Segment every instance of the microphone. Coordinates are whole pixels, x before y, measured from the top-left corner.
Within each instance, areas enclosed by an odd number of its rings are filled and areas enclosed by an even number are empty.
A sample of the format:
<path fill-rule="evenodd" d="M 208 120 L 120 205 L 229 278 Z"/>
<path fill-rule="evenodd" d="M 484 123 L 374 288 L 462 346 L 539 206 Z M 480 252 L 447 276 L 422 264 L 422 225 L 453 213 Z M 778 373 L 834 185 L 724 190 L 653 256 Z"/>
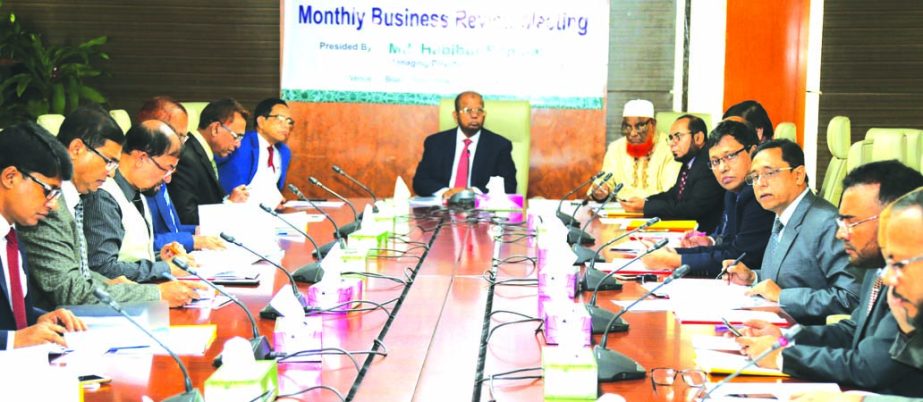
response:
<path fill-rule="evenodd" d="M 608 318 L 613 315 L 609 310 L 602 309 L 596 306 L 597 295 L 600 289 L 598 285 L 593 291 L 590 302 L 586 305 L 589 315 L 591 316 L 592 330 L 594 334 L 602 333 L 612 331 L 621 332 L 628 330 L 628 324 L 623 321 L 618 321 Z M 663 247 L 667 244 L 668 239 L 662 239 L 651 248 L 627 262 L 619 268 L 612 271 L 607 274 L 600 280 L 600 284 L 620 271 L 646 255 Z M 677 269 L 674 274 L 679 270 Z"/>
<path fill-rule="evenodd" d="M 329 251 L 341 238 L 340 229 L 335 220 L 325 211 L 316 205 L 314 201 L 304 196 L 297 187 L 292 184 L 289 184 L 289 189 L 298 196 L 301 200 L 305 201 L 324 216 L 327 220 L 331 222 L 334 227 L 334 236 L 335 240 L 319 247 L 321 248 L 315 250 L 314 255 L 316 259 L 322 259 Z"/>
<path fill-rule="evenodd" d="M 173 258 L 173 264 L 185 271 L 197 277 L 203 282 L 238 305 L 245 313 L 251 325 L 252 337 L 250 341 L 252 351 L 256 360 L 269 360 L 272 351 L 267 339 L 265 336 L 260 335 L 258 327 L 255 320 L 250 312 L 244 304 L 240 302 L 238 298 L 228 293 L 222 288 L 202 276 L 196 271 L 189 266 L 187 262 L 179 258 Z M 221 363 L 221 356 L 218 356 L 212 364 L 216 367 L 220 367 Z M 223 239 L 227 240 L 223 235 Z"/>
<path fill-rule="evenodd" d="M 361 214 L 358 214 L 354 206 L 350 201 L 338 194 L 315 178 L 312 176 L 308 178 L 310 183 L 316 185 L 348 205 L 353 213 L 354 221 L 338 229 L 341 235 L 345 236 L 359 229 Z"/>
<path fill-rule="evenodd" d="M 106 304 L 125 318 L 146 335 L 153 340 L 168 353 L 180 368 L 184 378 L 185 391 L 179 394 L 170 397 L 164 400 L 166 402 L 201 402 L 205 400 L 199 390 L 193 387 L 191 379 L 185 366 L 175 353 L 150 332 L 135 320 L 121 308 L 120 304 L 116 301 L 101 287 L 96 287 L 93 291 L 96 298 L 101 302 Z"/>
<path fill-rule="evenodd" d="M 795 344 L 794 338 L 802 331 L 803 327 L 799 324 L 795 324 L 774 343 L 771 348 L 768 349 L 750 361 L 745 365 L 730 375 L 726 377 L 705 393 L 701 400 L 705 400 L 709 398 L 712 392 L 719 388 L 742 373 L 742 372 L 756 364 L 778 349 L 785 348 Z"/>
<path fill-rule="evenodd" d="M 343 176 L 357 185 L 370 195 L 372 199 L 373 212 L 377 213 L 379 212 L 378 208 L 376 204 L 378 200 L 376 196 L 369 187 L 368 187 L 347 173 L 338 166 L 339 165 L 332 165 L 332 169 L 334 172 Z"/>
<path fill-rule="evenodd" d="M 580 184 L 576 187 L 563 196 L 558 205 L 556 210 L 556 214 L 557 218 L 561 220 L 566 226 L 574 226 L 575 224 L 574 219 L 569 215 L 561 211 L 564 202 L 567 198 L 577 192 L 581 188 L 591 183 L 601 177 L 606 173 L 601 171 L 595 174 L 588 180 Z"/>
<path fill-rule="evenodd" d="M 610 202 L 623 187 L 623 183 L 617 183 L 613 190 L 609 194 L 591 213 L 590 218 L 581 226 L 576 228 L 574 227 L 570 227 L 568 235 L 568 242 L 575 245 L 595 242 L 595 238 L 585 231 L 586 229 L 593 220 L 593 217 L 598 215 L 599 212 L 604 208 L 606 204 Z M 591 252 L 588 248 L 586 252 Z"/>
<path fill-rule="evenodd" d="M 297 289 L 292 276 L 296 277 L 300 282 L 315 283 L 321 280 L 324 272 L 318 261 L 304 266 L 296 270 L 294 274 L 289 274 L 288 271 L 277 265 L 289 278 L 292 282 L 292 286 Z M 316 256 L 319 247 L 313 238 L 304 231 L 277 213 L 276 211 L 261 203 L 259 207 L 266 212 L 272 215 L 300 233 L 311 243 L 314 248 Z"/>
<path fill-rule="evenodd" d="M 645 378 L 646 373 L 646 369 L 642 366 L 630 358 L 618 352 L 607 349 L 606 344 L 609 332 L 608 330 L 602 334 L 601 343 L 594 348 L 594 357 L 597 362 L 599 382 L 611 382 L 621 380 Z M 683 265 L 678 268 L 658 286 L 648 292 L 626 307 L 618 314 L 614 316 L 610 319 L 609 326 L 637 304 L 667 284 L 687 274 L 690 269 L 689 265 Z"/>
<path fill-rule="evenodd" d="M 576 218 L 576 214 L 582 206 L 586 206 L 589 202 L 592 196 L 588 195 L 583 200 L 579 205 L 575 207 L 571 214 L 567 218 L 569 221 L 571 226 L 579 226 L 579 222 Z M 591 188 L 590 195 L 597 190 L 602 184 L 606 182 L 611 178 L 613 174 L 611 172 L 607 172 L 599 182 Z"/>
<path fill-rule="evenodd" d="M 648 220 L 639 227 L 624 233 L 611 240 L 604 245 L 598 248 L 590 257 L 583 260 L 578 260 L 577 263 L 580 264 L 587 262 L 591 262 L 585 271 L 581 283 L 582 290 L 595 289 L 598 285 L 601 290 L 621 290 L 621 285 L 614 279 L 604 284 L 602 278 L 606 275 L 600 271 L 595 269 L 595 262 L 602 260 L 599 256 L 605 247 L 632 234 L 644 230 L 660 221 L 660 217 L 653 217 Z"/>

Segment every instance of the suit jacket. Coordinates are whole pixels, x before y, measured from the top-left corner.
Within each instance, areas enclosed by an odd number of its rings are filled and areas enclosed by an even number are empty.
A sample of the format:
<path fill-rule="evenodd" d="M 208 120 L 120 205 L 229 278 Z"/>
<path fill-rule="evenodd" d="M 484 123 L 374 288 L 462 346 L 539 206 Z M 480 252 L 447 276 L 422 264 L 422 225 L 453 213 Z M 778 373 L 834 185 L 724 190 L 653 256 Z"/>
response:
<path fill-rule="evenodd" d="M 10 294 L 8 286 L 6 285 L 7 261 L 0 261 L 0 288 L 2 288 L 2 295 L 0 295 L 0 350 L 6 350 L 8 339 L 8 331 L 16 331 L 16 325 L 10 301 Z M 27 325 L 31 326 L 35 324 L 40 316 L 46 312 L 34 306 L 32 299 L 32 290 L 30 286 L 28 292 L 26 292 L 25 303 Z M 26 283 L 29 284 L 29 271 L 27 267 L 27 256 L 20 242 L 19 250 L 22 257 L 20 263 L 22 266 L 26 279 Z M 17 229 L 17 239 L 18 237 L 18 227 Z"/>
<path fill-rule="evenodd" d="M 687 168 L 683 166 L 674 185 L 667 191 L 653 195 L 647 198 L 643 211 L 645 217 L 659 217 L 666 220 L 671 219 L 693 219 L 698 221 L 699 230 L 708 233 L 714 231 L 721 219 L 723 198 L 725 191 L 719 184 L 712 171 L 708 167 L 708 150 L 704 148 L 697 152 L 692 165 L 688 170 L 684 192 L 682 200 L 678 199 L 679 188 L 682 174 Z"/>
<path fill-rule="evenodd" d="M 820 381 L 832 382 L 873 391 L 908 396 L 923 397 L 923 370 L 892 360 L 889 349 L 900 331 L 887 303 L 887 288 L 882 288 L 869 315 L 867 313 L 872 286 L 878 274 L 877 270 L 867 270 L 862 288 L 862 300 L 858 308 L 854 310 L 850 319 L 843 320 L 834 325 L 806 326 L 796 339 L 795 345 L 783 350 L 783 371 L 796 377 Z"/>
<path fill-rule="evenodd" d="M 891 348 L 890 352 L 893 359 L 900 362 L 917 368 L 923 370 L 923 332 L 918 329 L 908 336 L 904 334 L 899 334 L 895 339 L 895 341 Z"/>
<path fill-rule="evenodd" d="M 187 251 L 192 251 L 194 247 L 194 241 L 193 236 L 196 230 L 196 225 L 183 225 L 179 220 L 178 213 L 173 203 L 166 186 L 161 186 L 154 195 L 145 195 L 151 214 L 154 237 L 154 249 L 155 255 L 165 245 L 175 241 L 183 245 Z"/>
<path fill-rule="evenodd" d="M 200 143 L 196 136 L 192 136 L 183 148 L 176 172 L 173 174 L 172 181 L 167 185 L 182 224 L 199 225 L 198 205 L 215 204 L 222 203 L 225 193 L 219 183 L 207 153 L 203 147 L 209 145 Z"/>
<path fill-rule="evenodd" d="M 128 284 L 106 285 L 107 278 L 95 271 L 90 270 L 88 280 L 80 270 L 80 250 L 76 224 L 64 198 L 58 199 L 58 207 L 36 225 L 31 227 L 24 227 L 18 232 L 20 241 L 29 261 L 31 273 L 30 294 L 34 296 L 37 305 L 50 310 L 62 305 L 94 304 L 99 302 L 93 294 L 95 288 L 103 286 L 117 302 L 129 302 L 154 301 L 161 299 L 157 285 L 145 284 Z"/>
<path fill-rule="evenodd" d="M 774 255 L 764 254 L 759 276 L 760 280 L 772 279 L 782 288 L 779 301 L 785 311 L 801 324 L 822 324 L 828 314 L 850 314 L 857 306 L 860 284 L 849 270 L 849 261 L 842 242 L 835 238 L 837 227 L 835 220 L 837 209 L 821 197 L 817 197 L 809 190 L 799 203 L 784 229 Z"/>
<path fill-rule="evenodd" d="M 759 269 L 762 263 L 763 256 L 772 228 L 775 214 L 762 208 L 755 198 L 752 186 L 745 184 L 739 193 L 727 191 L 724 195 L 724 210 L 721 223 L 711 235 L 715 240 L 715 246 L 703 247 L 678 248 L 682 263 L 690 266 L 690 275 L 713 278 L 722 270 L 722 260 L 738 258 L 745 251 L 747 254 L 742 261 L 749 267 Z"/>
<path fill-rule="evenodd" d="M 425 139 L 423 156 L 418 165 L 413 180 L 413 189 L 416 194 L 422 196 L 428 196 L 445 187 L 453 187 L 450 183 L 455 154 L 457 128 L 444 131 L 429 136 Z M 511 156 L 512 142 L 482 127 L 475 154 L 474 159 L 470 168 L 470 181 L 472 186 L 486 192 L 486 185 L 491 176 L 500 176 L 504 178 L 505 191 L 511 194 L 516 192 L 517 185 L 516 176 L 516 168 Z"/>
<path fill-rule="evenodd" d="M 215 157 L 219 172 L 219 181 L 225 192 L 230 193 L 236 186 L 250 184 L 257 171 L 260 151 L 258 134 L 255 130 L 245 133 L 238 149 L 226 157 Z M 291 158 L 291 151 L 285 143 L 279 142 L 275 146 L 279 159 L 273 160 L 281 169 L 280 178 L 277 187 L 282 190 Z M 281 163 L 275 161 L 280 159 Z"/>

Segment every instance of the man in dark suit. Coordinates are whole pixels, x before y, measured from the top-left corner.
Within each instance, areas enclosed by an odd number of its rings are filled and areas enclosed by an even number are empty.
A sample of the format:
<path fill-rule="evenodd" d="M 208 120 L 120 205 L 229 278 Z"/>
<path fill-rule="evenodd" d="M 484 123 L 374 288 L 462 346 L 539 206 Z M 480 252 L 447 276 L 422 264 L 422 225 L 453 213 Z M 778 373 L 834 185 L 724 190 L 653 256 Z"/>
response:
<path fill-rule="evenodd" d="M 255 108 L 253 122 L 255 130 L 246 133 L 240 143 L 240 147 L 225 158 L 216 158 L 219 171 L 219 180 L 224 190 L 228 192 L 241 185 L 254 185 L 259 189 L 275 187 L 282 190 L 291 160 L 291 151 L 285 142 L 293 129 L 295 122 L 286 102 L 277 98 L 269 98 L 258 103 Z"/>
<path fill-rule="evenodd" d="M 801 324 L 821 324 L 829 314 L 849 314 L 857 307 L 860 283 L 849 270 L 849 261 L 843 244 L 836 240 L 837 226 L 835 219 L 838 211 L 827 201 L 814 195 L 807 186 L 803 152 L 797 144 L 788 140 L 771 140 L 760 145 L 754 156 L 747 181 L 753 185 L 755 197 L 763 208 L 776 214 L 776 218 L 759 273 L 741 263 L 727 269 L 731 281 L 744 285 L 754 285 L 750 293 L 780 303 L 785 311 Z M 729 265 L 734 261 L 726 260 L 724 264 Z"/>
<path fill-rule="evenodd" d="M 62 179 L 70 179 L 72 172 L 72 166 L 66 150 L 49 133 L 31 121 L 6 128 L 0 135 L 0 288 L 0 350 L 12 349 L 51 342 L 64 345 L 63 332 L 86 329 L 85 324 L 68 310 L 60 309 L 47 313 L 33 305 L 29 284 L 28 265 L 24 257 L 26 253 L 20 247 L 16 232 L 18 227 L 35 225 L 56 207 L 57 198 L 61 195 L 60 186 Z"/>
<path fill-rule="evenodd" d="M 221 188 L 218 177 L 218 171 L 214 157 L 225 157 L 239 147 L 241 139 L 246 128 L 246 120 L 249 114 L 237 101 L 228 98 L 209 103 L 202 111 L 198 129 L 186 143 L 182 151 L 176 172 L 168 187 L 181 222 L 187 225 L 199 225 L 198 206 L 202 205 L 222 203 L 225 199 L 225 191 Z M 227 200 L 233 202 L 245 202 L 249 195 L 246 186 L 240 184 L 227 196 Z"/>
<path fill-rule="evenodd" d="M 414 193 L 421 196 L 439 196 L 447 198 L 461 190 L 474 187 L 483 192 L 487 192 L 486 185 L 491 177 L 499 176 L 503 178 L 506 193 L 516 193 L 516 168 L 511 156 L 512 142 L 482 127 L 486 117 L 483 99 L 479 93 L 469 91 L 459 94 L 455 100 L 455 109 L 453 116 L 458 124 L 457 128 L 430 135 L 425 139 L 423 156 L 417 167 L 413 182 Z"/>
<path fill-rule="evenodd" d="M 695 231 L 687 233 L 681 243 L 681 247 L 676 249 L 664 248 L 652 253 L 642 259 L 647 266 L 657 268 L 676 268 L 684 264 L 689 265 L 693 276 L 714 278 L 721 270 L 723 260 L 736 258 L 745 252 L 744 263 L 759 268 L 775 215 L 761 207 L 755 198 L 752 186 L 746 183 L 745 178 L 750 169 L 752 153 L 756 148 L 758 142 L 755 132 L 746 124 L 733 121 L 723 121 L 709 134 L 707 164 L 718 183 L 725 190 L 723 211 L 721 221 L 713 233 L 707 236 Z"/>
<path fill-rule="evenodd" d="M 889 350 L 899 333 L 898 325 L 888 308 L 887 293 L 889 288 L 881 286 L 880 271 L 885 263 L 878 241 L 880 220 L 884 226 L 883 209 L 892 201 L 923 184 L 923 175 L 896 161 L 885 161 L 859 166 L 843 178 L 844 192 L 836 221 L 838 225 L 837 238 L 843 242 L 851 264 L 865 271 L 861 302 L 849 318 L 832 325 L 806 326 L 795 339 L 795 345 L 773 353 L 757 363 L 763 367 L 779 369 L 795 377 L 819 381 L 835 382 L 845 386 L 908 396 L 923 396 L 923 387 L 919 386 L 923 378 L 923 370 L 892 360 Z M 737 339 L 747 354 L 753 357 L 767 350 L 782 332 L 776 327 L 761 320 L 748 323 L 748 336 Z"/>
<path fill-rule="evenodd" d="M 724 191 L 708 167 L 708 151 L 706 147 L 707 127 L 701 118 L 689 114 L 678 117 L 671 126 L 668 138 L 674 160 L 683 164 L 675 184 L 667 191 L 644 198 L 634 197 L 619 201 L 627 212 L 643 212 L 645 217 L 659 217 L 663 219 L 688 219 L 698 221 L 698 228 L 706 233 L 712 232 L 718 224 L 722 214 L 721 204 L 723 200 Z"/>

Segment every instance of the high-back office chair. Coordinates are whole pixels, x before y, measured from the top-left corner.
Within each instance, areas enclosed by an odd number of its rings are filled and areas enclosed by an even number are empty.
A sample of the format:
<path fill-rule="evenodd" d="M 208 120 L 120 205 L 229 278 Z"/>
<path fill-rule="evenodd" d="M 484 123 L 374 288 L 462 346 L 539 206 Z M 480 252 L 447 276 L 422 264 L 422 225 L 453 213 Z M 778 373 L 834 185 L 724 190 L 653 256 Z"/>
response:
<path fill-rule="evenodd" d="M 845 116 L 834 116 L 830 121 L 827 128 L 827 143 L 831 156 L 822 184 L 821 191 L 821 196 L 835 206 L 839 205 L 843 190 L 842 181 L 847 172 L 847 162 L 850 150 L 851 134 L 851 124 L 849 118 Z"/>
<path fill-rule="evenodd" d="M 660 137 L 664 141 L 668 141 L 666 137 L 669 133 L 670 128 L 677 118 L 686 114 L 690 114 L 703 119 L 709 132 L 714 129 L 711 123 L 711 117 L 708 113 L 688 112 L 665 111 L 663 112 L 657 112 L 655 116 L 657 123 L 657 131 Z M 707 138 L 708 131 L 706 135 Z"/>
<path fill-rule="evenodd" d="M 517 193 L 526 196 L 528 187 L 530 160 L 531 122 L 531 107 L 529 101 L 493 100 L 485 100 L 485 108 L 487 112 L 484 127 L 504 137 L 512 142 L 512 158 L 516 167 Z M 443 131 L 458 126 L 452 116 L 454 109 L 454 98 L 449 99 L 441 99 L 439 107 L 439 130 Z"/>
<path fill-rule="evenodd" d="M 906 138 L 902 135 L 882 135 L 874 138 L 872 144 L 872 154 L 871 161 L 897 160 L 907 165 L 905 150 L 906 146 Z"/>
<path fill-rule="evenodd" d="M 64 120 L 65 116 L 61 114 L 45 114 L 38 116 L 36 121 L 38 125 L 42 127 L 48 131 L 52 134 L 56 136 L 57 135 Z"/>
<path fill-rule="evenodd" d="M 112 117 L 116 122 L 123 132 L 127 132 L 131 127 L 132 124 L 129 115 L 126 110 L 120 109 L 116 109 L 109 112 Z"/>
<path fill-rule="evenodd" d="M 895 159 L 912 168 L 919 169 L 920 150 L 923 133 L 921 130 L 904 128 L 870 128 L 866 134 L 866 139 L 873 142 L 873 160 Z M 880 145 L 874 145 L 880 140 L 884 142 Z M 887 147 L 899 147 L 891 150 Z"/>
<path fill-rule="evenodd" d="M 797 128 L 795 124 L 791 122 L 781 122 L 775 127 L 773 137 L 775 139 L 787 139 L 794 142 L 797 142 Z"/>
<path fill-rule="evenodd" d="M 849 150 L 847 162 L 847 173 L 859 166 L 869 162 L 872 160 L 872 147 L 873 141 L 869 139 L 863 139 L 852 144 Z"/>
<path fill-rule="evenodd" d="M 198 127 L 200 115 L 203 109 L 207 106 L 208 102 L 180 102 L 187 111 L 188 121 L 188 128 L 189 132 L 195 132 Z"/>

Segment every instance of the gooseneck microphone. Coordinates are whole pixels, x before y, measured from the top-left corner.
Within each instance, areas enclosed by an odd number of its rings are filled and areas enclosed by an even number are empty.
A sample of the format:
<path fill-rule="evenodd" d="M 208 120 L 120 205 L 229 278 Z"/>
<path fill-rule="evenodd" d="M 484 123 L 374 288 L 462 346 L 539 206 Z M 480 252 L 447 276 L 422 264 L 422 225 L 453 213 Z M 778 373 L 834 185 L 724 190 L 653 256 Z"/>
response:
<path fill-rule="evenodd" d="M 620 332 L 628 330 L 628 324 L 623 321 L 617 321 L 610 318 L 613 314 L 608 310 L 600 308 L 596 305 L 597 296 L 600 289 L 598 285 L 593 291 L 591 299 L 586 307 L 591 318 L 592 331 L 594 334 L 612 331 Z M 662 239 L 652 247 L 609 273 L 601 279 L 600 284 L 626 267 L 645 256 L 665 246 L 669 240 Z"/>
<path fill-rule="evenodd" d="M 166 351 L 177 364 L 181 370 L 184 380 L 185 392 L 170 397 L 164 400 L 166 402 L 200 402 L 205 400 L 199 390 L 193 387 L 191 379 L 185 366 L 175 353 L 150 332 L 135 320 L 121 308 L 120 304 L 116 301 L 101 287 L 97 287 L 93 291 L 96 298 L 101 302 L 107 305 L 125 318 Z"/>
<path fill-rule="evenodd" d="M 609 194 L 590 214 L 590 218 L 580 226 L 569 228 L 568 238 L 568 242 L 578 247 L 574 247 L 578 257 L 583 256 L 592 255 L 592 250 L 588 249 L 577 251 L 582 244 L 595 242 L 595 238 L 585 231 L 586 229 L 603 208 L 610 202 L 623 187 L 623 183 L 618 183 Z"/>
<path fill-rule="evenodd" d="M 794 338 L 804 329 L 799 324 L 795 324 L 779 338 L 777 340 L 771 347 L 750 361 L 745 365 L 730 375 L 726 377 L 705 393 L 701 400 L 707 400 L 714 391 L 741 374 L 742 372 L 756 364 L 778 349 L 785 348 L 795 344 Z"/>
<path fill-rule="evenodd" d="M 569 215 L 565 213 L 561 210 L 564 202 L 567 198 L 575 193 L 580 189 L 598 179 L 603 176 L 606 172 L 601 171 L 593 175 L 590 179 L 580 184 L 575 188 L 570 191 L 561 198 L 557 207 L 556 212 L 556 217 L 560 220 L 567 226 L 571 226 L 575 225 L 574 219 Z"/>
<path fill-rule="evenodd" d="M 589 204 L 592 195 L 587 195 L 580 204 L 575 207 L 571 214 L 568 218 L 571 226 L 579 226 L 580 222 L 576 219 L 576 215 L 580 208 L 581 208 Z M 596 184 L 591 188 L 590 194 L 596 191 L 602 184 L 606 182 L 614 175 L 610 172 L 606 172 L 602 179 Z"/>
<path fill-rule="evenodd" d="M 329 214 L 314 203 L 314 201 L 304 196 L 297 187 L 292 184 L 289 184 L 289 189 L 294 193 L 302 200 L 308 202 L 313 208 L 319 212 L 329 221 L 330 221 L 334 228 L 334 240 L 319 247 L 321 248 L 315 250 L 314 254 L 317 259 L 322 259 L 336 243 L 340 242 L 341 238 L 341 232 L 340 228 L 334 219 Z"/>
<path fill-rule="evenodd" d="M 376 204 L 378 200 L 376 196 L 369 187 L 359 181 L 347 173 L 338 166 L 339 165 L 332 165 L 332 170 L 336 173 L 345 177 L 349 180 L 354 183 L 370 195 L 372 199 L 373 212 L 377 213 L 379 212 L 378 208 Z"/>
<path fill-rule="evenodd" d="M 218 286 L 211 281 L 201 275 L 189 266 L 187 262 L 179 258 L 173 258 L 173 264 L 192 275 L 193 275 L 212 288 L 229 299 L 241 308 L 245 313 L 251 325 L 252 337 L 250 341 L 252 351 L 256 360 L 269 360 L 272 351 L 267 339 L 265 336 L 260 335 L 259 329 L 253 316 L 244 304 L 236 297 L 226 292 L 223 288 Z M 214 364 L 218 368 L 221 364 L 221 355 L 215 359 Z"/>
<path fill-rule="evenodd" d="M 609 332 L 608 330 L 602 334 L 601 343 L 594 348 L 594 357 L 597 362 L 599 382 L 609 382 L 621 380 L 645 378 L 646 373 L 646 369 L 635 361 L 620 353 L 606 348 L 607 339 Z M 668 277 L 660 284 L 627 306 L 618 314 L 613 316 L 610 320 L 609 326 L 617 320 L 625 313 L 640 302 L 664 286 L 688 273 L 690 267 L 687 265 L 682 265 L 674 271 L 672 275 Z"/>
<path fill-rule="evenodd" d="M 344 236 L 345 236 L 359 229 L 360 224 L 361 214 L 358 214 L 356 209 L 352 203 L 344 197 L 335 192 L 331 189 L 312 176 L 308 178 L 309 182 L 329 193 L 349 206 L 354 217 L 354 221 L 341 227 L 338 231 Z"/>
<path fill-rule="evenodd" d="M 617 290 L 621 289 L 621 285 L 613 279 L 605 282 L 601 279 L 607 275 L 595 268 L 595 263 L 601 260 L 600 256 L 605 247 L 632 234 L 644 230 L 660 221 L 660 217 L 654 217 L 649 219 L 637 228 L 624 233 L 609 241 L 605 244 L 597 249 L 591 257 L 585 260 L 591 262 L 585 271 L 581 283 L 581 288 L 584 290 L 594 289 L 598 287 L 602 290 Z M 578 260 L 578 264 L 583 262 Z"/>
<path fill-rule="evenodd" d="M 283 269 L 278 265 L 276 266 L 286 273 L 292 281 L 296 279 L 300 282 L 311 283 L 315 283 L 319 281 L 323 278 L 323 270 L 319 262 L 315 262 L 306 265 L 296 270 L 294 274 L 289 274 L 287 270 Z M 315 250 L 313 254 L 317 255 L 320 248 L 313 238 L 303 230 L 299 228 L 283 217 L 271 208 L 261 203 L 259 207 L 266 212 L 272 215 L 300 233 L 311 243 Z M 292 286 L 296 288 L 293 281 Z M 260 256 L 264 260 L 268 260 L 261 256 Z M 295 279 L 291 279 L 293 275 Z"/>

